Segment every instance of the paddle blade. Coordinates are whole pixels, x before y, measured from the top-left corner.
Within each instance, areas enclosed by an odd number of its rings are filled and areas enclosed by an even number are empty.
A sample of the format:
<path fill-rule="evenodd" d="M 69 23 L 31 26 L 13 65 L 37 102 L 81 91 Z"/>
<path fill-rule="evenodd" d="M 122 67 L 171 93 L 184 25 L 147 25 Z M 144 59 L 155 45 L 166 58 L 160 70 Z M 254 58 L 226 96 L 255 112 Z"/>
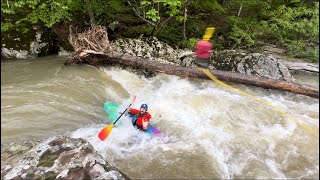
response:
<path fill-rule="evenodd" d="M 108 137 L 112 130 L 113 126 L 113 124 L 110 125 L 105 127 L 99 132 L 98 136 L 101 141 L 103 141 Z"/>
<path fill-rule="evenodd" d="M 133 104 L 134 103 L 136 99 L 136 95 L 135 95 L 132 102 L 130 103 Z"/>

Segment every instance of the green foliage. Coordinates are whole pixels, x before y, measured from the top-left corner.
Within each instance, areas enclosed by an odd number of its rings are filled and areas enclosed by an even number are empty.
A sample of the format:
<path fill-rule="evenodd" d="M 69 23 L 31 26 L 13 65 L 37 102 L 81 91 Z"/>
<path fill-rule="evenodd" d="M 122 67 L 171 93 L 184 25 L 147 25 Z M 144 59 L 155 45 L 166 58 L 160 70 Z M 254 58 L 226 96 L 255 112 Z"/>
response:
<path fill-rule="evenodd" d="M 298 7 L 292 8 L 284 6 L 285 5 L 280 6 L 275 10 L 264 14 L 267 19 L 268 17 L 267 23 L 271 28 L 269 31 L 277 32 L 276 33 L 279 37 L 294 38 L 298 36 L 307 37 L 312 36 L 316 36 L 319 32 L 319 3 L 315 3 L 315 6 L 312 8 Z"/>
<path fill-rule="evenodd" d="M 160 13 L 158 11 L 152 8 L 151 10 L 150 8 L 150 10 L 146 12 L 146 17 L 150 19 L 154 22 L 158 22 L 156 21 L 160 20 L 160 16 L 158 14 Z"/>
<path fill-rule="evenodd" d="M 182 6 L 184 1 L 180 0 L 162 0 L 163 4 L 169 8 L 169 11 L 165 12 L 170 16 L 173 16 L 179 13 L 179 10 Z M 162 2 L 160 0 L 158 1 Z"/>
<path fill-rule="evenodd" d="M 113 36 L 123 36 L 134 37 L 143 34 L 151 34 L 151 32 L 161 40 L 170 44 L 193 49 L 195 44 L 202 36 L 206 28 L 213 25 L 216 27 L 216 31 L 212 38 L 212 41 L 216 40 L 219 44 L 215 44 L 215 48 L 248 48 L 257 47 L 264 43 L 273 44 L 286 48 L 287 54 L 293 57 L 299 57 L 314 62 L 319 58 L 319 51 L 314 44 L 318 44 L 319 32 L 319 2 L 314 0 L 223 0 L 123 0 L 6 0 L 1 0 L 1 32 L 19 29 L 21 33 L 28 31 L 33 24 L 50 27 L 57 23 L 68 21 L 76 22 L 84 26 L 90 25 L 90 17 L 94 19 L 96 24 L 108 26 L 111 22 L 120 22 L 109 26 L 114 28 Z M 183 38 L 183 31 L 185 19 L 186 39 Z M 118 26 L 127 32 L 116 32 Z M 184 14 L 185 6 L 187 9 L 187 18 L 186 20 Z M 170 21 L 165 21 L 170 17 Z"/>
<path fill-rule="evenodd" d="M 7 31 L 14 26 L 11 22 L 3 22 L 5 23 L 1 22 L 1 32 L 3 32 Z"/>
<path fill-rule="evenodd" d="M 49 2 L 38 4 L 40 5 L 31 12 L 27 17 L 20 20 L 15 23 L 19 24 L 23 21 L 28 21 L 32 23 L 32 24 L 43 23 L 47 27 L 52 27 L 55 23 L 59 22 L 63 19 L 69 20 L 71 19 L 71 15 L 69 12 L 68 4 L 67 2 L 69 1 L 60 1 L 62 2 L 54 1 L 50 2 L 49 0 Z"/>
<path fill-rule="evenodd" d="M 157 33 L 156 37 L 160 40 L 169 44 L 173 46 L 175 46 L 179 45 L 179 41 L 180 43 L 183 39 L 182 28 L 179 24 L 180 23 L 174 22 L 162 29 L 161 30 L 159 33 Z"/>
<path fill-rule="evenodd" d="M 70 16 L 69 7 L 71 1 L 63 0 L 50 0 L 46 1 L 34 0 L 30 0 L 26 1 L 22 0 L 15 1 L 7 1 L 7 4 L 2 1 L 1 8 L 1 12 L 2 16 L 9 17 L 1 22 L 4 24 L 8 24 L 11 20 L 16 22 L 9 27 L 2 28 L 2 31 L 6 31 L 13 27 L 14 24 L 18 26 L 25 21 L 33 24 L 42 23 L 46 26 L 51 28 L 53 24 L 61 21 L 63 19 L 70 20 Z"/>
<path fill-rule="evenodd" d="M 295 40 L 291 41 L 287 41 L 286 44 L 287 49 L 288 47 L 288 51 L 286 54 L 292 57 L 304 59 L 309 62 L 319 62 L 319 50 L 309 46 L 309 44 L 307 44 L 304 42 L 300 40 L 298 41 Z"/>
<path fill-rule="evenodd" d="M 264 27 L 263 33 L 265 38 L 270 39 L 274 39 L 281 45 L 288 49 L 288 54 L 296 57 L 300 56 L 306 58 L 314 60 L 316 57 L 318 53 L 313 53 L 317 50 L 310 50 L 306 51 L 307 43 L 312 39 L 319 36 L 319 2 L 315 2 L 313 6 L 307 7 L 303 6 L 297 7 L 288 7 L 284 5 L 280 5 L 274 10 L 268 13 L 264 14 L 266 20 L 261 22 L 260 25 Z"/>
<path fill-rule="evenodd" d="M 160 20 L 161 18 L 159 10 L 160 11 L 162 8 L 166 15 L 173 16 L 177 15 L 180 13 L 180 9 L 182 6 L 184 1 L 182 0 L 144 0 L 142 1 L 141 2 L 141 7 L 136 8 L 139 9 L 146 9 L 146 18 L 151 20 L 154 22 L 156 22 Z"/>
<path fill-rule="evenodd" d="M 197 42 L 201 40 L 200 38 L 189 38 L 191 39 L 186 40 L 188 39 L 184 39 L 182 42 L 181 46 L 184 48 L 191 49 L 191 50 L 195 50 L 195 46 Z"/>
<path fill-rule="evenodd" d="M 90 10 L 96 16 L 102 17 L 96 21 L 100 24 L 104 23 L 107 17 L 115 17 L 118 12 L 122 12 L 125 8 L 123 5 L 123 1 L 119 0 L 99 1 L 101 0 L 83 0 L 79 1 L 65 0 L 26 0 L 6 1 L 2 0 L 1 7 L 1 13 L 2 17 L 7 17 L 7 19 L 2 19 L 1 23 L 6 26 L 0 30 L 3 32 L 9 30 L 10 28 L 22 26 L 27 23 L 36 24 L 41 24 L 47 27 L 51 27 L 55 24 L 62 21 L 67 21 L 76 20 L 79 18 L 75 16 L 79 11 L 87 17 Z M 10 26 L 10 22 L 16 22 L 11 24 Z"/>
<path fill-rule="evenodd" d="M 226 40 L 230 40 L 234 46 L 239 46 L 242 48 L 247 48 L 252 46 L 256 43 L 255 38 L 256 40 L 257 35 L 261 34 L 259 30 L 256 27 L 256 23 L 258 22 L 250 20 L 234 16 L 230 16 L 227 21 L 230 26 L 230 32 L 226 34 L 228 35 Z"/>
<path fill-rule="evenodd" d="M 198 13 L 193 14 L 196 15 L 200 13 L 212 13 L 212 12 L 216 13 L 225 12 L 224 8 L 219 4 L 217 0 L 191 0 L 190 5 L 189 4 L 190 9 Z"/>
<path fill-rule="evenodd" d="M 271 43 L 277 45 L 287 48 L 288 55 L 295 57 L 305 58 L 313 61 L 318 58 L 318 50 L 312 48 L 306 51 L 308 42 L 312 39 L 319 36 L 319 3 L 315 1 L 312 5 L 309 0 L 308 3 L 303 3 L 299 1 L 285 0 L 269 1 L 269 2 L 258 0 L 254 1 L 237 0 L 229 2 L 226 9 L 231 13 L 235 14 L 235 15 L 227 17 L 227 27 L 226 25 L 224 36 L 227 42 L 226 43 L 229 47 L 248 48 L 257 46 L 259 42 Z M 240 7 L 242 8 L 240 12 Z"/>

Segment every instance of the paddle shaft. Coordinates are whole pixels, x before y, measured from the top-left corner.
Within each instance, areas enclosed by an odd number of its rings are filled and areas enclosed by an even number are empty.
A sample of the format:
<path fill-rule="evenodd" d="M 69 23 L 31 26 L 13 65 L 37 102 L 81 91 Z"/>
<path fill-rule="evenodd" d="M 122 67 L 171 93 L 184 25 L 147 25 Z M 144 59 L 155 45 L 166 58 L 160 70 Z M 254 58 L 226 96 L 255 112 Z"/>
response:
<path fill-rule="evenodd" d="M 128 106 L 129 107 L 125 109 L 124 112 L 122 112 L 120 116 L 118 118 L 113 124 L 115 124 L 122 116 L 128 109 L 132 104 L 132 103 Z"/>

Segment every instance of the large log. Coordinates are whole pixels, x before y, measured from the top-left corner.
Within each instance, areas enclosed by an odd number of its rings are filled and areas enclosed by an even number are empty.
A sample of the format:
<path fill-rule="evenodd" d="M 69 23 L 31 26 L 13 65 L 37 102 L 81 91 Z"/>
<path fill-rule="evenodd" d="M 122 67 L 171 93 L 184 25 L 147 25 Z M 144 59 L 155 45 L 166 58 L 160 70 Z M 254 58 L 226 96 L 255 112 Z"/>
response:
<path fill-rule="evenodd" d="M 160 72 L 172 75 L 177 75 L 177 76 L 194 78 L 209 79 L 204 73 L 196 68 L 192 67 L 186 67 L 174 65 L 170 65 L 157 62 L 125 54 L 117 53 L 118 52 L 113 52 L 107 55 L 103 54 L 91 54 L 88 56 L 92 56 L 93 59 L 96 58 L 104 62 L 111 62 L 116 63 L 127 66 L 144 69 L 155 72 Z M 271 89 L 276 89 L 280 90 L 287 91 L 312 97 L 319 99 L 319 89 L 308 86 L 295 83 L 291 83 L 286 81 L 254 76 L 245 75 L 237 73 L 223 71 L 217 70 L 209 70 L 214 75 L 220 80 L 229 82 L 233 82 L 260 87 Z"/>

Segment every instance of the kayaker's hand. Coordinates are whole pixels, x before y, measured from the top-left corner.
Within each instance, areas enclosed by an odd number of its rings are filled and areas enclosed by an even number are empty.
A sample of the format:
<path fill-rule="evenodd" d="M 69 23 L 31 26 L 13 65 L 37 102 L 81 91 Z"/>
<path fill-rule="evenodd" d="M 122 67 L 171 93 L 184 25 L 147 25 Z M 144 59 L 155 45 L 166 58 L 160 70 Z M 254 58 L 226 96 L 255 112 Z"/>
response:
<path fill-rule="evenodd" d="M 142 125 L 144 130 L 147 130 L 149 125 L 149 123 L 147 119 L 145 118 L 143 118 L 142 121 Z"/>

